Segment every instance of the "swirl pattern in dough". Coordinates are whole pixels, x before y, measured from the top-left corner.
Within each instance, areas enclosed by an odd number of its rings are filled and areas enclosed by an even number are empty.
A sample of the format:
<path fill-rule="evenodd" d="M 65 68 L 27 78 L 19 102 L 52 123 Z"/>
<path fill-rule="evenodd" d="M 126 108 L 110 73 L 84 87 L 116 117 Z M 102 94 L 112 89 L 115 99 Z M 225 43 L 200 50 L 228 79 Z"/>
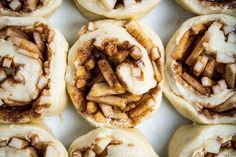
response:
<path fill-rule="evenodd" d="M 231 15 L 236 16 L 236 0 L 176 0 L 176 2 L 186 9 L 197 14 L 213 14 L 220 13 L 227 14 Z"/>
<path fill-rule="evenodd" d="M 83 15 L 89 19 L 94 20 L 107 18 L 118 19 L 135 19 L 143 17 L 145 15 L 155 7 L 160 1 L 161 0 L 74 0 L 77 6 Z"/>
<path fill-rule="evenodd" d="M 60 142 L 51 135 L 48 133 L 43 129 L 37 125 L 31 125 L 1 125 L 0 128 L 0 156 L 3 157 L 57 157 L 68 157 L 67 151 L 66 150 L 61 142 Z"/>
<path fill-rule="evenodd" d="M 66 78 L 68 91 L 76 109 L 91 123 L 96 126 L 121 127 L 132 127 L 136 125 L 149 115 L 155 111 L 160 104 L 162 95 L 163 74 L 164 52 L 162 44 L 159 38 L 149 29 L 137 21 L 126 21 L 104 20 L 105 21 L 90 22 L 79 31 L 79 38 L 69 51 L 68 60 L 67 74 Z"/>
<path fill-rule="evenodd" d="M 99 128 L 97 129 L 92 131 L 87 134 L 80 137 L 75 140 L 71 145 L 69 149 L 69 156 L 72 157 L 127 157 L 158 157 L 158 156 L 148 142 L 142 133 L 136 129 L 113 129 L 103 128 Z"/>
<path fill-rule="evenodd" d="M 58 113 L 66 106 L 66 96 L 65 81 L 64 77 L 66 68 L 66 53 L 68 46 L 64 38 L 58 30 L 54 28 L 41 18 L 17 17 L 1 17 L 0 20 L 0 93 L 0 121 L 6 123 L 22 123 L 37 120 L 47 115 L 50 115 Z"/>
<path fill-rule="evenodd" d="M 210 15 L 196 17 L 188 20 L 179 28 L 167 45 L 165 74 L 166 78 L 166 85 L 164 90 L 165 94 L 174 106 L 181 114 L 195 122 L 207 124 L 226 123 L 236 123 L 236 62 L 236 18 L 228 15 L 218 14 Z"/>
<path fill-rule="evenodd" d="M 168 153 L 169 153 L 169 157 L 232 157 L 236 156 L 236 126 L 232 125 L 198 125 L 192 124 L 194 125 L 186 125 L 179 128 L 174 134 L 169 144 Z"/>
<path fill-rule="evenodd" d="M 0 3 L 0 16 L 34 16 L 39 17 L 37 16 L 44 17 L 50 17 L 57 8 L 62 4 L 62 0 L 1 0 Z"/>

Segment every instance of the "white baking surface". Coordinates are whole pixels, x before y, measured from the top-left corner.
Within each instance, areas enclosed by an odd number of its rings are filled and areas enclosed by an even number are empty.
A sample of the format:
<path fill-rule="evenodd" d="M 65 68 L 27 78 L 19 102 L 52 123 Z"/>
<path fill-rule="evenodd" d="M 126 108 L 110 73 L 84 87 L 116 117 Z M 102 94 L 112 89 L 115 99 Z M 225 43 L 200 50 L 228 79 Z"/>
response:
<path fill-rule="evenodd" d="M 178 127 L 183 124 L 189 123 L 189 121 L 185 119 L 179 114 L 175 110 L 163 95 L 163 100 L 159 109 L 154 115 L 154 116 L 147 120 L 137 127 L 144 133 L 157 153 L 162 157 L 167 157 L 168 143 L 171 137 L 171 136 Z M 144 23 L 155 31 L 159 35 L 163 42 L 165 47 L 170 38 L 183 21 L 190 17 L 194 16 L 180 7 L 172 0 L 163 0 L 154 10 L 141 20 Z M 78 137 L 88 132 L 93 129 L 76 111 L 71 103 L 67 108 L 64 113 L 59 116 L 49 117 L 45 118 L 45 122 L 51 129 L 54 135 L 68 148 L 72 141 Z M 63 4 L 50 19 L 50 22 L 61 31 L 64 36 L 71 46 L 76 40 L 76 34 L 83 25 L 87 23 L 87 20 L 81 15 L 79 11 L 76 7 L 73 0 L 64 0 Z"/>

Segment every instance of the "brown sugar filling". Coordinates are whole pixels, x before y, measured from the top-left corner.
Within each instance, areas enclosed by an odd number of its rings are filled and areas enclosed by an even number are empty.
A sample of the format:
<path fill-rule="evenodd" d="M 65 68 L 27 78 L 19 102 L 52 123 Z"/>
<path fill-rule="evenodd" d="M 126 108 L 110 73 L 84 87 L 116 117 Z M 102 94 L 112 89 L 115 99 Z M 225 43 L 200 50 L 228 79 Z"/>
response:
<path fill-rule="evenodd" d="M 226 89 L 236 90 L 235 71 L 236 63 L 232 63 L 228 64 L 217 62 L 215 54 L 212 54 L 204 50 L 203 44 L 208 40 L 206 36 L 206 32 L 211 25 L 213 25 L 213 22 L 209 22 L 211 23 L 199 24 L 194 25 L 191 29 L 184 33 L 184 34 L 171 56 L 176 62 L 172 64 L 172 69 L 177 76 L 178 80 L 183 84 L 189 86 L 190 88 L 196 95 L 209 97 L 214 94 L 217 94 Z M 234 95 L 226 101 L 228 104 L 224 103 L 214 108 L 207 108 L 203 105 L 196 102 L 199 112 L 203 114 L 208 118 L 213 118 L 219 116 L 235 116 L 236 112 Z M 225 28 L 228 25 L 224 25 L 221 29 L 224 33 L 227 41 L 231 40 L 229 36 L 235 33 L 235 31 L 227 32 Z"/>
<path fill-rule="evenodd" d="M 114 9 L 118 9 L 126 7 L 125 6 L 125 5 L 123 1 L 124 0 L 117 0 L 116 5 L 115 3 Z M 141 0 L 134 0 L 136 4 L 137 3 L 141 3 L 143 1 Z"/>
<path fill-rule="evenodd" d="M 106 39 L 100 46 L 95 39 L 87 42 L 77 50 L 77 54 L 74 61 L 75 70 L 74 79 L 76 81 L 75 85 L 76 91 L 74 91 L 74 96 L 77 102 L 76 108 L 84 114 L 93 117 L 98 122 L 121 123 L 119 124 L 131 123 L 135 124 L 141 121 L 144 116 L 153 110 L 153 106 L 155 106 L 155 95 L 161 90 L 158 86 L 152 89 L 148 92 L 142 95 L 135 95 L 127 91 L 125 85 L 120 80 L 115 71 L 117 67 L 122 63 L 130 64 L 134 67 L 139 67 L 140 64 L 143 64 L 141 58 L 142 58 L 142 54 L 137 46 L 131 44 L 127 41 L 122 42 L 115 38 L 113 39 Z M 154 58 L 153 62 L 158 64 L 155 71 L 158 75 L 161 81 L 162 74 L 158 73 L 158 70 L 160 63 L 157 58 L 153 57 Z M 135 74 L 136 79 L 143 80 L 143 72 L 141 71 Z M 90 24 L 86 27 L 90 28 Z"/>
<path fill-rule="evenodd" d="M 225 8 L 225 7 L 229 9 L 235 9 L 236 7 L 236 0 L 199 0 L 202 4 L 203 5 L 207 6 L 208 7 L 213 7 L 211 6 L 216 7 Z"/>
<path fill-rule="evenodd" d="M 232 138 L 232 140 L 228 141 L 225 142 L 221 144 L 220 151 L 219 154 L 207 153 L 203 156 L 205 157 L 215 157 L 219 155 L 220 153 L 220 152 L 225 151 L 230 151 L 228 150 L 236 151 L 236 136 L 235 134 Z"/>
<path fill-rule="evenodd" d="M 8 139 L 5 139 L 1 140 L 0 138 L 0 150 L 4 148 L 9 148 L 16 152 L 17 154 L 17 151 L 26 151 L 28 156 L 37 157 L 44 157 L 46 154 L 47 149 L 50 144 L 46 142 L 42 142 L 39 135 L 35 133 L 32 133 L 23 137 L 18 136 L 16 137 L 12 137 Z"/>
<path fill-rule="evenodd" d="M 32 12 L 41 7 L 45 5 L 45 0 L 1 0 L 0 3 L 0 8 L 8 9 L 15 12 L 24 13 L 28 13 Z"/>
<path fill-rule="evenodd" d="M 22 53 L 28 57 L 33 58 L 39 60 L 42 64 L 43 76 L 42 74 L 41 78 L 45 78 L 49 76 L 50 72 L 50 63 L 52 52 L 49 45 L 52 40 L 54 36 L 54 32 L 46 25 L 42 23 L 36 23 L 32 26 L 11 26 L 13 25 L 2 26 L 0 29 L 0 39 L 6 40 L 10 40 L 14 45 L 23 50 Z M 40 118 L 42 112 L 50 106 L 50 104 L 40 102 L 39 98 L 45 96 L 50 96 L 50 80 L 48 80 L 46 84 L 44 84 L 42 88 L 38 86 L 40 84 L 37 84 L 37 88 L 39 91 L 38 97 L 30 102 L 19 102 L 11 100 L 1 100 L 0 112 L 0 116 L 2 120 L 7 122 L 14 123 L 19 123 L 23 121 L 28 118 L 29 119 L 35 119 Z M 19 65 L 15 64 L 13 59 L 12 59 L 7 56 L 2 56 L 1 54 L 0 59 L 0 67 L 1 79 L 0 84 L 4 83 L 4 81 L 8 80 L 12 80 L 12 83 L 19 83 L 24 84 L 24 77 L 22 80 L 22 76 L 16 76 L 17 72 L 20 68 L 24 68 L 24 65 Z M 6 77 L 2 77 L 2 76 L 7 73 Z"/>
<path fill-rule="evenodd" d="M 111 146 L 119 145 L 123 144 L 123 142 L 114 138 L 115 137 L 108 137 L 105 139 L 101 138 L 97 138 L 94 143 L 90 146 L 78 149 L 73 152 L 72 153 L 72 157 L 85 157 L 92 156 L 99 157 L 103 157 L 107 156 L 108 147 Z M 127 147 L 132 147 L 135 145 L 131 144 L 127 144 Z M 105 143 L 107 144 L 105 145 L 103 145 L 102 142 Z"/>

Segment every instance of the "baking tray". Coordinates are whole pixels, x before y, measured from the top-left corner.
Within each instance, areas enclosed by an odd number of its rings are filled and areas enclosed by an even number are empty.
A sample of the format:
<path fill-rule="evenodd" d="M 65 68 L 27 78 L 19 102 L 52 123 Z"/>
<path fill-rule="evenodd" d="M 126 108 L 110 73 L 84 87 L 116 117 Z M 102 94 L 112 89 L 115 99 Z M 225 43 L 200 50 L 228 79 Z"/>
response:
<path fill-rule="evenodd" d="M 145 121 L 140 125 L 137 128 L 141 130 L 146 136 L 155 150 L 160 156 L 165 157 L 167 156 L 168 148 L 168 143 L 171 137 L 174 132 L 179 126 L 190 122 L 182 117 L 181 115 L 176 112 L 167 99 L 163 95 L 161 106 L 151 118 Z M 186 11 L 179 6 L 172 0 L 162 0 L 159 5 L 146 16 L 140 20 L 152 29 L 159 35 L 163 42 L 164 46 L 166 46 L 167 42 L 175 32 L 180 25 L 187 19 L 196 15 L 194 15 Z M 80 116 L 75 109 L 71 102 L 63 113 L 57 116 L 49 117 L 45 118 L 44 121 L 48 127 L 52 130 L 53 134 L 68 148 L 72 141 L 78 137 L 88 132 L 94 128 Z M 62 5 L 55 13 L 50 19 L 50 22 L 62 32 L 71 47 L 76 40 L 76 35 L 78 31 L 82 26 L 89 21 L 83 17 L 77 8 L 73 0 L 64 0 Z"/>

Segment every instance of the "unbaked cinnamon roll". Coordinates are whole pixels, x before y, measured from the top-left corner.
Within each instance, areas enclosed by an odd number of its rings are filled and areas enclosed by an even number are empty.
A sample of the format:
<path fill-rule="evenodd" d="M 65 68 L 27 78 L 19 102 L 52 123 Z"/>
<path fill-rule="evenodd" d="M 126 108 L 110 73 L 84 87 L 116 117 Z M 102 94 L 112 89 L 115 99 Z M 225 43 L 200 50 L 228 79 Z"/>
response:
<path fill-rule="evenodd" d="M 186 21 L 177 31 L 168 43 L 167 48 L 165 73 L 166 79 L 164 92 L 167 97 L 174 106 L 181 114 L 195 122 L 207 124 L 226 123 L 232 123 L 236 124 L 236 18 L 226 15 L 221 14 L 217 15 L 211 15 L 195 17 Z"/>
<path fill-rule="evenodd" d="M 33 16 L 48 17 L 53 14 L 54 11 L 62 4 L 62 0 L 0 0 L 0 16 Z"/>
<path fill-rule="evenodd" d="M 99 128 L 97 129 L 92 131 L 87 134 L 80 137 L 75 140 L 71 145 L 69 149 L 69 157 L 124 157 L 158 157 L 158 156 L 148 142 L 142 133 L 136 129 L 113 129 L 103 128 Z"/>
<path fill-rule="evenodd" d="M 175 132 L 169 144 L 169 148 L 168 153 L 169 153 L 169 157 L 235 157 L 236 155 L 236 126 L 232 125 L 186 125 L 181 127 Z"/>
<path fill-rule="evenodd" d="M 236 0 L 176 0 L 176 2 L 186 9 L 197 14 L 207 14 L 222 13 L 236 16 Z"/>
<path fill-rule="evenodd" d="M 155 7 L 160 1 L 161 0 L 74 0 L 77 6 L 83 15 L 89 19 L 93 20 L 109 18 L 116 19 L 135 19 L 143 17 L 145 15 Z"/>
<path fill-rule="evenodd" d="M 0 128 L 0 156 L 3 157 L 41 157 L 39 156 L 47 157 L 68 157 L 67 151 L 64 147 L 61 142 L 60 142 L 51 135 L 41 128 L 35 125 L 1 125 Z"/>
<path fill-rule="evenodd" d="M 67 74 L 66 78 L 68 91 L 76 109 L 91 123 L 96 126 L 119 127 L 132 127 L 138 124 L 145 118 L 156 110 L 160 104 L 162 95 L 163 75 L 164 52 L 162 43 L 155 33 L 137 21 L 123 21 L 105 20 L 103 21 L 91 22 L 80 29 L 78 40 L 69 51 L 68 60 Z"/>
<path fill-rule="evenodd" d="M 68 45 L 64 38 L 58 30 L 54 28 L 44 20 L 40 18 L 28 18 L 0 17 L 0 122 L 9 123 L 22 123 L 37 120 L 45 116 L 58 113 L 66 106 L 66 93 L 64 76 L 66 68 L 66 53 Z"/>

